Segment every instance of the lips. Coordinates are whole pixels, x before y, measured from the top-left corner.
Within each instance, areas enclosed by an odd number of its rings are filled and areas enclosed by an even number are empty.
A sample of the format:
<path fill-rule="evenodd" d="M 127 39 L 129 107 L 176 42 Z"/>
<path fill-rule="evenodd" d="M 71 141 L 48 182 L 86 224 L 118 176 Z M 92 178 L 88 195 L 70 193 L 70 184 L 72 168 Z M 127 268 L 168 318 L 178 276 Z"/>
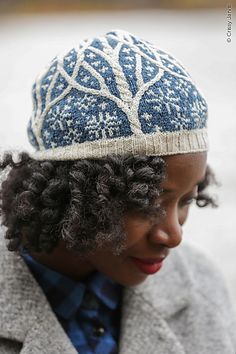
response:
<path fill-rule="evenodd" d="M 146 274 L 148 275 L 153 274 L 160 270 L 163 264 L 164 259 L 167 257 L 168 253 L 168 252 L 156 258 L 142 258 L 130 257 L 133 263 L 141 272 Z"/>

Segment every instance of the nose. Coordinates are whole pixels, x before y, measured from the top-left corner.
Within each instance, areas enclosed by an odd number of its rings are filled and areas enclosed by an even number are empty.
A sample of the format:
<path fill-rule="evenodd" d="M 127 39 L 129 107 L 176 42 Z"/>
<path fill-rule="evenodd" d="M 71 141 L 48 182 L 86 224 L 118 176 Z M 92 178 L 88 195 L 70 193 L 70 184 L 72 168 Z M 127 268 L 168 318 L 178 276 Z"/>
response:
<path fill-rule="evenodd" d="M 178 211 L 173 209 L 171 210 L 167 210 L 165 216 L 161 217 L 161 219 L 154 224 L 150 233 L 150 237 L 149 242 L 161 245 L 160 244 L 166 247 L 171 248 L 177 247 L 181 242 L 182 240 L 182 227 L 179 221 L 178 212 Z"/>

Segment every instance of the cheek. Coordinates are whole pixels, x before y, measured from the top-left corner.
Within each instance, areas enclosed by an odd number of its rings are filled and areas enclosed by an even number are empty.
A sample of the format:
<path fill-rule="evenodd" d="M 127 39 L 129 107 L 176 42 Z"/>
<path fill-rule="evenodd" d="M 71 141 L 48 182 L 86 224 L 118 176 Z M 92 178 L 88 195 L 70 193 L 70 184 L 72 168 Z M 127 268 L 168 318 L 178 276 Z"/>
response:
<path fill-rule="evenodd" d="M 123 227 L 126 234 L 127 239 L 126 243 L 127 249 L 131 248 L 132 247 L 141 241 L 150 230 L 151 228 L 151 221 L 146 219 L 146 218 L 138 216 L 133 216 L 131 217 L 127 217 L 125 220 Z"/>

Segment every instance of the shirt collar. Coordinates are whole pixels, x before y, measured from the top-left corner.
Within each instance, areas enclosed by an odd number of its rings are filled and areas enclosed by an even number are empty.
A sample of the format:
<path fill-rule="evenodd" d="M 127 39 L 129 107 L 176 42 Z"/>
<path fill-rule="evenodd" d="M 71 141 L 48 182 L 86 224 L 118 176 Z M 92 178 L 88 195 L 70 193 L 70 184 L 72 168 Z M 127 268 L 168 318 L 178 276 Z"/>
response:
<path fill-rule="evenodd" d="M 87 285 L 88 289 L 96 295 L 106 306 L 112 310 L 116 309 L 119 303 L 119 302 L 121 295 L 122 289 L 123 287 L 119 284 L 115 282 L 111 279 L 102 273 L 98 272 L 94 272 L 88 279 L 87 281 Z"/>

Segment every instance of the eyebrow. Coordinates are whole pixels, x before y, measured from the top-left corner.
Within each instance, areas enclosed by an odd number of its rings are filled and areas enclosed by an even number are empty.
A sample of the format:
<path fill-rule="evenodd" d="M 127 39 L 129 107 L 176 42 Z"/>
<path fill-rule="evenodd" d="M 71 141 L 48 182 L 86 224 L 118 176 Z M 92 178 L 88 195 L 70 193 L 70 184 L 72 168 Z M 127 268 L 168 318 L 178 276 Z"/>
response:
<path fill-rule="evenodd" d="M 162 191 L 162 193 L 172 193 L 176 191 L 175 189 L 168 188 L 164 188 Z M 196 182 L 193 187 L 198 186 L 204 181 L 204 178 L 202 179 L 201 180 Z"/>

